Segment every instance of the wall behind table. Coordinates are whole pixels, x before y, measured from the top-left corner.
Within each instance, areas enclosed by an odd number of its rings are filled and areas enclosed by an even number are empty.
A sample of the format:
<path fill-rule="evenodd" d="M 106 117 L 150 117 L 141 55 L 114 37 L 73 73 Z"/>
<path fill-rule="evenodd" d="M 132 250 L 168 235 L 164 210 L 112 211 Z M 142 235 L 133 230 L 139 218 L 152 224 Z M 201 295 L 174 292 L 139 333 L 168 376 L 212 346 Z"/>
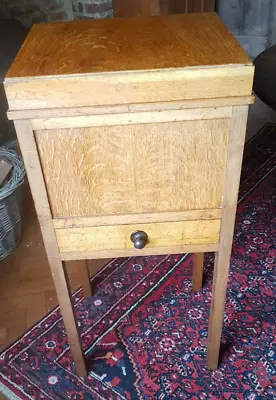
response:
<path fill-rule="evenodd" d="M 207 12 L 216 10 L 225 23 L 236 37 L 248 54 L 253 58 L 262 51 L 269 46 L 276 43 L 276 0 L 158 0 L 0 0 L 0 19 L 15 18 L 21 20 L 25 26 L 30 26 L 34 23 L 45 21 L 57 21 L 77 19 L 93 18 L 127 17 L 137 15 L 154 15 L 175 13 L 196 12 Z"/>
<path fill-rule="evenodd" d="M 254 58 L 269 46 L 276 43 L 276 0 L 217 0 L 216 3 L 217 11 L 224 22 L 235 36 L 247 53 L 253 58 Z"/>
<path fill-rule="evenodd" d="M 48 21 L 59 21 L 73 19 L 72 4 L 71 0 L 0 0 L 0 19 L 17 19 L 21 21 L 24 25 L 29 26 L 35 23 L 43 22 Z"/>
<path fill-rule="evenodd" d="M 114 12 L 114 17 L 125 17 L 141 15 L 140 16 L 154 15 L 167 14 L 180 13 L 203 12 L 214 11 L 215 7 L 215 0 L 131 0 L 113 0 Z"/>
<path fill-rule="evenodd" d="M 0 18 L 16 18 L 21 20 L 24 24 L 29 26 L 33 23 L 45 21 L 59 21 L 75 19 L 94 18 L 101 18 L 120 17 L 124 17 L 142 15 L 153 15 L 177 13 L 202 12 L 214 11 L 215 7 L 215 0 L 0 0 Z"/>
<path fill-rule="evenodd" d="M 0 19 L 6 19 L 15 18 L 20 20 L 25 25 L 30 26 L 34 23 L 45 22 L 63 21 L 75 19 L 90 18 L 107 18 L 113 16 L 112 0 L 33 0 L 0 0 Z"/>

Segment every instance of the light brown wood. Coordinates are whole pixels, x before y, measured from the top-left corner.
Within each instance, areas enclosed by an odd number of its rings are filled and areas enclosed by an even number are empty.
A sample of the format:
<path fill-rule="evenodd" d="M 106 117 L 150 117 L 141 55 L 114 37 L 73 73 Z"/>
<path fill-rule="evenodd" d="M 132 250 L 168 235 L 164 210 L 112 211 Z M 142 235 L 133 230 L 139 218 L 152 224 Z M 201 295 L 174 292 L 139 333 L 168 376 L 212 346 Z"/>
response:
<path fill-rule="evenodd" d="M 181 101 L 176 101 L 157 103 L 150 103 L 132 104 L 108 106 L 85 107 L 73 108 L 43 109 L 31 110 L 7 111 L 8 120 L 25 119 L 50 118 L 63 117 L 86 116 L 106 114 L 127 113 L 153 111 L 175 110 L 203 108 L 222 107 L 226 107 L 238 105 L 246 105 L 254 103 L 254 96 L 245 96 L 243 97 L 228 97 L 222 98 Z"/>
<path fill-rule="evenodd" d="M 57 77 L 26 79 L 6 79 L 4 84 L 10 110 L 34 109 L 90 106 L 154 102 L 163 102 L 194 99 L 205 99 L 229 97 L 242 97 L 251 95 L 254 70 L 254 66 L 228 66 L 190 69 L 186 68 L 177 70 L 173 69 L 157 71 L 129 72 L 122 72 L 102 74 L 92 74 L 55 78 Z"/>
<path fill-rule="evenodd" d="M 79 260 L 78 263 L 78 269 L 79 275 L 81 279 L 83 291 L 83 295 L 87 298 L 92 296 L 93 295 L 92 290 L 90 279 L 89 269 L 88 264 L 86 260 Z"/>
<path fill-rule="evenodd" d="M 213 283 L 211 308 L 209 325 L 208 346 L 207 361 L 209 369 L 216 369 L 218 364 L 221 334 L 228 278 L 228 273 L 231 255 L 233 237 L 238 193 L 241 167 L 245 137 L 248 106 L 233 107 L 233 115 L 231 123 L 230 132 L 226 173 L 224 187 L 222 219 L 221 225 L 219 249 L 216 255 Z"/>
<path fill-rule="evenodd" d="M 204 254 L 203 252 L 201 253 L 194 253 L 193 256 L 193 290 L 194 292 L 198 292 L 202 288 L 203 274 L 203 268 Z"/>
<path fill-rule="evenodd" d="M 244 105 L 253 104 L 255 98 L 252 94 L 251 96 L 235 97 L 229 97 L 219 98 L 194 100 L 178 101 L 163 102 L 134 104 L 130 104 L 127 106 L 129 112 L 150 111 L 158 111 L 174 109 L 192 109 L 201 108 L 224 107 L 228 107 L 238 105 Z M 117 108 L 113 106 L 113 110 Z M 120 107 L 125 107 L 124 105 Z"/>
<path fill-rule="evenodd" d="M 52 76 L 101 72 L 143 70 L 157 70 L 167 68 L 181 68 L 195 66 L 230 65 L 234 64 L 251 65 L 252 63 L 226 27 L 215 13 L 205 13 L 207 14 L 179 15 L 173 15 L 156 18 L 138 18 L 94 20 L 88 20 L 34 25 L 31 30 L 8 73 L 6 78 L 18 78 Z"/>
<path fill-rule="evenodd" d="M 66 269 L 62 263 L 57 244 L 50 211 L 45 187 L 33 134 L 29 121 L 16 121 L 15 125 L 18 139 L 24 160 L 24 162 L 33 196 L 47 255 L 54 280 L 64 322 L 77 373 L 80 377 L 87 375 L 85 360 L 80 338 L 76 324 L 76 319 L 70 295 L 70 291 Z"/>
<path fill-rule="evenodd" d="M 112 126 L 136 124 L 145 124 L 171 122 L 190 120 L 198 120 L 221 119 L 230 118 L 232 111 L 232 107 L 221 107 L 217 108 L 209 108 L 185 110 L 173 110 L 132 113 L 112 114 L 108 114 L 88 116 L 64 117 L 59 118 L 37 119 L 32 119 L 31 122 L 33 130 L 59 129 L 62 128 L 85 128 L 101 126 L 101 127 L 108 126 Z"/>
<path fill-rule="evenodd" d="M 53 220 L 54 229 L 93 227 L 91 226 L 120 225 L 138 223 L 166 222 L 194 220 L 199 220 L 220 219 L 221 217 L 222 209 L 205 209 L 203 210 L 188 210 L 181 212 L 153 213 L 147 214 L 148 213 L 138 214 L 120 215 L 92 217 L 72 218 L 61 218 Z"/>
<path fill-rule="evenodd" d="M 170 250 L 170 246 L 181 246 L 191 244 L 213 244 L 218 243 L 220 224 L 220 220 L 203 220 L 199 221 L 184 221 L 160 223 L 110 226 L 58 229 L 55 230 L 58 245 L 61 253 L 72 252 L 81 252 L 101 250 L 116 250 L 133 249 L 133 244 L 130 239 L 131 234 L 137 230 L 141 230 L 146 232 L 148 236 L 147 248 L 166 247 L 169 254 Z M 138 249 L 137 255 L 141 254 Z"/>
<path fill-rule="evenodd" d="M 210 244 L 194 244 L 173 246 L 167 247 L 149 248 L 145 247 L 144 249 L 139 250 L 139 256 L 145 256 L 171 254 L 209 252 L 214 252 L 218 250 L 218 243 L 213 244 L 209 243 Z M 104 259 L 112 257 L 130 257 L 132 256 L 137 257 L 138 253 L 138 250 L 133 248 L 134 249 L 114 250 L 102 250 L 79 252 L 69 252 L 61 253 L 62 259 L 67 261 L 69 260 L 98 259 Z"/>
<path fill-rule="evenodd" d="M 16 127 L 30 182 L 72 352 L 78 374 L 83 376 L 87 371 L 70 296 L 64 260 L 83 260 L 75 265 L 81 267 L 86 259 L 188 252 L 199 253 L 195 256 L 194 289 L 201 286 L 203 252 L 217 251 L 209 332 L 208 366 L 212 369 L 217 365 L 231 247 L 247 107 L 240 105 L 250 103 L 254 68 L 251 62 L 230 33 L 214 13 L 188 16 L 181 15 L 147 19 L 89 21 L 36 25 L 32 30 L 11 68 L 5 81 L 5 87 L 10 108 L 9 116 L 15 118 L 24 115 L 25 120 L 17 120 Z M 136 250 L 129 236 L 138 229 L 146 231 L 149 239 L 144 249 Z M 86 267 L 80 271 L 85 279 L 84 292 L 89 294 L 88 271 Z M 166 12 L 166 2 L 160 2 L 160 13 Z M 191 1 L 185 2 L 186 11 L 191 11 Z M 201 11 L 206 2 L 201 1 Z"/>
<path fill-rule="evenodd" d="M 222 190 L 226 160 L 229 125 L 229 119 L 176 122 L 170 123 L 86 128 L 36 131 L 36 138 L 52 211 L 53 217 L 88 216 L 176 211 L 199 209 L 219 208 L 221 204 Z M 212 181 L 212 185 L 205 184 Z"/>

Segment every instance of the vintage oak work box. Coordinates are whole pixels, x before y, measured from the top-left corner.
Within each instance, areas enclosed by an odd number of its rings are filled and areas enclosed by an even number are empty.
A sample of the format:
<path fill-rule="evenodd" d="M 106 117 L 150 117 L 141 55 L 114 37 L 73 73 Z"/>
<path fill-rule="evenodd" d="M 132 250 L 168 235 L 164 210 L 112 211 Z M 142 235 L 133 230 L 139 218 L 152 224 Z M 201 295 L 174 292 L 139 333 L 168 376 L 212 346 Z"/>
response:
<path fill-rule="evenodd" d="M 88 20 L 34 25 L 5 78 L 5 88 L 9 105 L 8 117 L 14 121 L 29 180 L 58 297 L 77 372 L 81 377 L 86 374 L 85 359 L 68 288 L 65 261 L 173 253 L 194 252 L 193 288 L 199 291 L 202 281 L 203 252 L 216 252 L 209 330 L 207 361 L 209 369 L 217 368 L 225 299 L 248 109 L 248 104 L 252 102 L 251 92 L 254 69 L 250 60 L 215 13 L 107 20 Z"/>

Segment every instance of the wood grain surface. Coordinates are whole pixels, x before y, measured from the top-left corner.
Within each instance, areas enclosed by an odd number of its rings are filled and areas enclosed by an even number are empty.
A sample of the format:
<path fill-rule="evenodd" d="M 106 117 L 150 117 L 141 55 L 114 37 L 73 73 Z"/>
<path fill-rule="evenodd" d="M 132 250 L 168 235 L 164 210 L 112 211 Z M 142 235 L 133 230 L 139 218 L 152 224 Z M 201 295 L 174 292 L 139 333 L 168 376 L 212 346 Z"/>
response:
<path fill-rule="evenodd" d="M 117 72 L 102 74 L 96 74 L 55 77 L 50 77 L 42 79 L 9 79 L 5 81 L 5 89 L 10 110 L 23 110 L 43 108 L 51 108 L 92 106 L 119 105 L 135 103 L 166 102 L 182 100 L 207 99 L 228 97 L 242 97 L 251 95 L 254 70 L 254 66 L 237 66 L 232 66 L 173 69 L 153 71 L 123 72 Z"/>
<path fill-rule="evenodd" d="M 143 103 L 194 102 L 226 98 L 243 98 L 251 95 L 254 67 L 233 37 L 215 14 L 181 15 L 120 20 L 78 21 L 35 25 L 21 49 L 6 78 L 5 87 L 11 111 L 21 110 L 62 109 L 61 115 L 15 121 L 16 130 L 24 159 L 70 345 L 79 377 L 86 374 L 85 359 L 72 305 L 64 260 L 190 252 L 218 251 L 215 265 L 209 336 L 208 365 L 212 370 L 217 366 L 221 331 L 233 232 L 247 113 L 247 106 L 234 106 L 230 103 L 216 109 L 216 105 L 202 108 L 168 109 L 131 110 L 129 106 L 144 107 Z M 87 107 L 99 107 L 110 107 L 109 113 L 64 115 L 64 109 Z M 146 231 L 149 239 L 144 249 L 136 251 L 129 237 L 136 229 Z M 201 286 L 203 254 L 195 257 L 197 287 Z M 125 107 L 127 111 L 112 112 L 113 107 Z M 56 218 L 60 218 L 63 225 L 56 226 Z M 88 284 L 84 289 L 89 296 L 91 290 Z M 81 273 L 88 278 L 88 268 Z M 170 222 L 170 215 L 179 218 Z M 102 221 L 102 226 L 95 226 L 97 221 Z M 162 15 L 166 3 L 162 1 Z M 129 215 L 132 223 L 126 223 Z"/>
<path fill-rule="evenodd" d="M 116 250 L 133 249 L 134 245 L 130 239 L 131 234 L 137 230 L 141 230 L 147 233 L 148 237 L 147 249 L 152 248 L 167 247 L 170 254 L 169 246 L 176 246 L 204 244 L 214 244 L 219 242 L 220 220 L 206 220 L 202 221 L 183 221 L 162 223 L 144 224 L 92 227 L 79 228 L 59 229 L 55 230 L 60 253 L 71 252 L 81 252 L 103 250 L 111 251 Z M 141 253 L 135 249 L 137 256 Z"/>
<path fill-rule="evenodd" d="M 208 340 L 207 362 L 209 369 L 216 369 L 218 365 L 221 335 L 222 328 L 228 279 L 229 268 L 231 255 L 238 195 L 240 177 L 245 139 L 248 110 L 247 106 L 233 107 L 233 116 L 231 121 L 227 160 L 227 167 L 225 177 L 223 193 L 223 205 L 219 245 L 219 249 L 216 255 L 214 273 L 212 292 L 212 298 L 210 314 Z"/>
<path fill-rule="evenodd" d="M 57 295 L 69 343 L 77 374 L 82 377 L 87 376 L 86 363 L 80 336 L 77 325 L 75 311 L 72 301 L 67 271 L 65 265 L 62 261 L 59 252 L 54 229 L 44 181 L 38 156 L 33 132 L 29 121 L 23 121 L 17 120 L 15 124 L 18 139 L 28 177 L 43 238 L 47 255 L 55 285 Z"/>
<path fill-rule="evenodd" d="M 54 227 L 57 229 L 81 227 L 112 225 L 118 225 L 138 223 L 166 222 L 196 220 L 221 219 L 222 209 L 218 209 L 189 210 L 187 210 L 180 212 L 147 213 L 139 214 L 112 215 L 91 217 L 62 218 L 58 218 L 53 220 Z"/>
<path fill-rule="evenodd" d="M 191 253 L 210 252 L 214 252 L 218 250 L 219 244 L 217 243 L 210 243 L 206 244 L 201 244 L 173 245 L 162 247 L 146 247 L 140 250 L 138 255 L 138 250 L 134 248 L 113 250 L 96 250 L 68 252 L 60 253 L 63 260 L 76 260 L 93 259 L 97 259 L 100 263 L 101 259 L 104 259 L 118 257 L 128 257 L 147 256 L 169 254 L 180 254 Z"/>
<path fill-rule="evenodd" d="M 183 14 L 158 17 L 96 20 L 87 20 L 34 25 L 8 73 L 6 78 L 35 77 L 75 74 L 87 74 L 97 72 L 146 70 L 192 67 L 197 66 L 226 65 L 232 64 L 251 65 L 252 63 L 229 31 L 215 13 L 183 15 Z"/>
<path fill-rule="evenodd" d="M 181 110 L 167 110 L 146 112 L 132 113 L 110 114 L 83 116 L 52 118 L 39 119 L 39 118 L 30 120 L 33 130 L 48 130 L 62 128 L 73 128 L 98 127 L 138 124 L 143 124 L 169 122 L 192 120 L 203 120 L 223 118 L 223 119 L 232 117 L 232 107 L 218 107 L 214 108 L 193 109 Z"/>
<path fill-rule="evenodd" d="M 35 135 L 53 217 L 90 216 L 191 210 L 198 209 L 219 208 L 221 204 L 222 190 L 226 160 L 229 124 L 229 119 L 175 122 L 154 124 L 145 124 L 104 127 L 36 131 Z"/>
<path fill-rule="evenodd" d="M 62 117 L 87 116 L 108 114 L 112 114 L 141 112 L 191 109 L 201 108 L 228 107 L 238 105 L 246 105 L 254 103 L 254 96 L 245 96 L 243 97 L 231 97 L 208 99 L 191 100 L 181 101 L 176 101 L 156 103 L 127 104 L 110 106 L 104 106 L 69 108 L 60 108 L 38 109 L 30 110 L 8 111 L 7 114 L 9 120 L 22 119 L 40 119 Z"/>

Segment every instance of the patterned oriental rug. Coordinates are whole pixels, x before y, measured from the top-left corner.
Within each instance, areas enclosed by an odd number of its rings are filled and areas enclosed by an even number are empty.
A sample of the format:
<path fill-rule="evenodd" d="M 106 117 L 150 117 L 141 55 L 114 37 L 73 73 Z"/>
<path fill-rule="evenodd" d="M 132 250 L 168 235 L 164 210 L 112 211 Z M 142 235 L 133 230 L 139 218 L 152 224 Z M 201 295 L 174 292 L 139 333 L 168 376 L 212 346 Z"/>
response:
<path fill-rule="evenodd" d="M 101 400 L 126 399 L 130 400 L 227 399 L 231 400 L 242 399 L 255 400 L 276 398 L 276 332 L 275 328 L 276 308 L 275 292 L 276 238 L 275 175 L 276 125 L 267 124 L 253 140 L 246 145 L 232 258 L 222 340 L 221 362 L 218 370 L 210 372 L 205 367 L 208 320 L 211 298 L 211 289 L 214 255 L 205 255 L 204 288 L 199 294 L 193 294 L 191 288 L 191 255 L 174 255 L 121 259 L 114 259 L 92 278 L 95 294 L 91 299 L 85 300 L 80 289 L 74 293 L 74 302 L 84 345 L 89 362 L 90 374 L 86 380 L 79 379 L 75 373 L 59 308 L 58 306 L 0 355 L 0 390 L 12 399 L 50 399 Z"/>

